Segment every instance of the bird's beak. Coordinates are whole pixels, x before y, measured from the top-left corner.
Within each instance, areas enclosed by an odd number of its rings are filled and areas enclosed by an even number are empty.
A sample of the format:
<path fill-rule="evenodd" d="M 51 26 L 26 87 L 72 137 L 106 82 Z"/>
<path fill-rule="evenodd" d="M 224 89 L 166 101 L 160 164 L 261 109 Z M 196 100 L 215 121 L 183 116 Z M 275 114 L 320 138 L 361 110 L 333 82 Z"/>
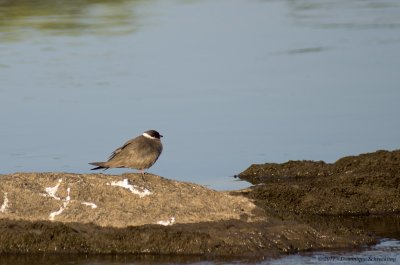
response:
<path fill-rule="evenodd" d="M 164 135 L 160 135 L 160 138 L 164 137 L 162 136 Z"/>

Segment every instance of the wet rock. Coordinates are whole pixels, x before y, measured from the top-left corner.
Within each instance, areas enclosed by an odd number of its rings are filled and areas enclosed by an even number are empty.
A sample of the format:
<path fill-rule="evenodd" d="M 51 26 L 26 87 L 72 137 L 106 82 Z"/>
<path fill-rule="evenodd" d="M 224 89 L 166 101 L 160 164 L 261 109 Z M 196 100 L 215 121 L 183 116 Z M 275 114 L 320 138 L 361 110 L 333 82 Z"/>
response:
<path fill-rule="evenodd" d="M 400 214 L 400 150 L 395 151 L 378 151 L 374 153 L 345 157 L 332 164 L 322 162 L 304 161 L 291 161 L 281 164 L 252 165 L 238 176 L 243 179 L 257 185 L 251 192 L 249 197 L 257 200 L 263 208 L 282 214 L 311 215 L 367 215 Z"/>
<path fill-rule="evenodd" d="M 337 162 L 330 164 L 320 161 L 291 161 L 280 164 L 274 164 L 252 165 L 238 176 L 256 185 L 250 190 L 240 193 L 255 200 L 256 204 L 272 215 L 291 220 L 306 223 L 319 231 L 330 232 L 349 238 L 354 235 L 371 235 L 400 238 L 400 150 L 394 151 L 382 151 L 341 158 Z"/>
<path fill-rule="evenodd" d="M 238 220 L 184 224 L 179 224 L 171 226 L 151 225 L 133 226 L 124 228 L 102 227 L 91 224 L 53 222 L 45 221 L 38 221 L 34 222 L 9 220 L 3 219 L 0 223 L 0 253 L 116 253 L 170 255 L 201 255 L 207 257 L 225 256 L 236 257 L 258 257 L 327 248 L 343 248 L 354 247 L 363 243 L 370 243 L 371 241 L 361 237 L 355 237 L 350 240 L 338 236 L 321 233 L 307 225 L 293 222 L 281 222 L 274 224 L 263 222 L 248 223 Z"/>

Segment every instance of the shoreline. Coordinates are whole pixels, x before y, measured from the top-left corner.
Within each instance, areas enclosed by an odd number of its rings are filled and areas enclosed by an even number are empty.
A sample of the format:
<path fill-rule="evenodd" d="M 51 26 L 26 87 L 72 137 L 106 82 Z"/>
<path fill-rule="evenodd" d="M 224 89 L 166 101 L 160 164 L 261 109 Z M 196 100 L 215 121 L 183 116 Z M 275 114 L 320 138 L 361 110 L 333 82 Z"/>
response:
<path fill-rule="evenodd" d="M 140 174 L 125 174 L 116 176 L 100 174 L 47 173 L 20 173 L 0 175 L 0 254 L 64 254 L 118 254 L 190 256 L 215 259 L 224 257 L 260 259 L 294 253 L 324 250 L 355 249 L 376 243 L 385 233 L 400 238 L 395 228 L 400 226 L 400 211 L 396 208 L 400 204 L 399 185 L 394 185 L 400 182 L 400 151 L 379 151 L 374 153 L 343 158 L 332 164 L 310 161 L 291 161 L 281 164 L 253 165 L 238 175 L 243 179 L 255 185 L 247 189 L 232 191 L 215 191 L 196 184 L 170 180 L 154 175 L 147 175 L 147 182 L 142 182 Z M 378 224 L 386 224 L 380 232 Z"/>

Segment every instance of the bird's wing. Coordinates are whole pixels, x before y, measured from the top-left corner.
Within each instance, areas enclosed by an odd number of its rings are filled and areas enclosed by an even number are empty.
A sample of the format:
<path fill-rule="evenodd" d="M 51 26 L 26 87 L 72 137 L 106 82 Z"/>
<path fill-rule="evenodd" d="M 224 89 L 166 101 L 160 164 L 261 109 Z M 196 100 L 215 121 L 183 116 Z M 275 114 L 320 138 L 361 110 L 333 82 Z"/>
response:
<path fill-rule="evenodd" d="M 128 141 L 122 146 L 113 151 L 109 158 L 108 159 L 109 162 L 111 160 L 124 149 L 128 146 L 132 144 L 132 142 L 137 138 L 133 138 L 135 139 L 132 139 Z"/>

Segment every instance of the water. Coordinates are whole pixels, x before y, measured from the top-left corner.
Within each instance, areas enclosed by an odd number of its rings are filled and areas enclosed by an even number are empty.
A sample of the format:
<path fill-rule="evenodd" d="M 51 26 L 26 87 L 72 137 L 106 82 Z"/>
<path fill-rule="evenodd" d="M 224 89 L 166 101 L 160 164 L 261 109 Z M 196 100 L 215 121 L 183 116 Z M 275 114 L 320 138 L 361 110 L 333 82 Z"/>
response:
<path fill-rule="evenodd" d="M 360 252 L 338 252 L 340 251 L 332 252 L 318 252 L 310 254 L 294 255 L 290 255 L 277 260 L 269 261 L 260 264 L 276 265 L 287 264 L 310 264 L 308 265 L 316 264 L 337 265 L 366 264 L 399 264 L 400 260 L 400 242 L 395 240 L 382 240 L 379 244 L 367 250 Z"/>
<path fill-rule="evenodd" d="M 164 135 L 164 152 L 157 163 L 149 171 L 169 178 L 199 183 L 221 190 L 235 188 L 248 184 L 233 181 L 232 176 L 244 170 L 252 163 L 283 162 L 292 159 L 311 159 L 332 162 L 343 156 L 384 149 L 397 149 L 400 124 L 398 117 L 400 52 L 400 3 L 396 1 L 343 1 L 339 0 L 255 1 L 230 0 L 206 1 L 84 1 L 1 1 L 0 6 L 0 136 L 2 173 L 26 171 L 63 171 L 81 173 L 90 173 L 88 162 L 105 160 L 112 151 L 129 139 L 153 127 Z M 127 170 L 117 169 L 107 173 L 119 174 Z"/>
<path fill-rule="evenodd" d="M 276 162 L 304 159 L 334 161 L 343 156 L 384 149 L 399 149 L 400 121 L 398 107 L 400 100 L 400 3 L 396 0 L 227 0 L 179 1 L 88 0 L 62 1 L 45 0 L 19 1 L 2 0 L 0 4 L 0 147 L 1 174 L 28 171 L 62 171 L 78 173 L 90 173 L 88 162 L 105 160 L 112 151 L 127 140 L 150 128 L 159 130 L 164 136 L 164 152 L 158 162 L 148 171 L 173 179 L 194 182 L 222 190 L 244 187 L 247 183 L 234 181 L 232 177 L 253 163 Z M 322 263 L 313 254 L 289 256 L 273 262 L 312 264 Z M 399 250 L 382 251 L 386 255 L 398 257 Z M 119 174 L 128 170 L 116 169 L 106 173 Z"/>

